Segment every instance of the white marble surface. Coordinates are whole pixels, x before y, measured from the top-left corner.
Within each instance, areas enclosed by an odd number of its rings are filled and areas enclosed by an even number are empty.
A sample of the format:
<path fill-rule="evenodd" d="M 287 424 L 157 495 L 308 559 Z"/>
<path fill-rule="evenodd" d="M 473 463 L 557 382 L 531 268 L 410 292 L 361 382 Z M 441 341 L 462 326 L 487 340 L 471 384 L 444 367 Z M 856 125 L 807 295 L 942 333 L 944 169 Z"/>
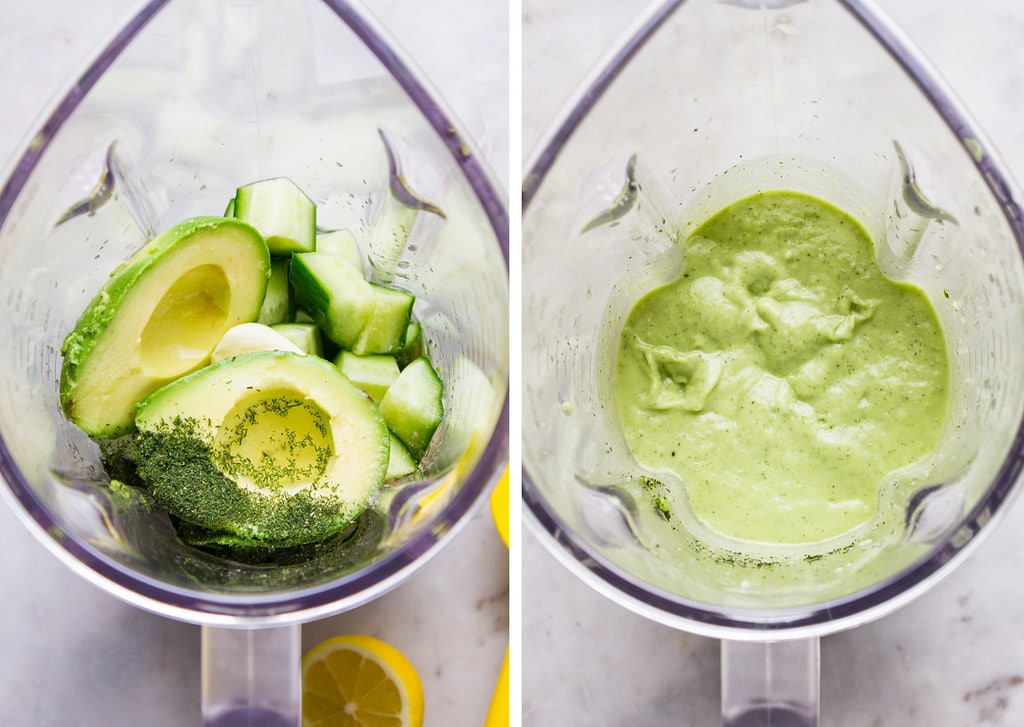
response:
<path fill-rule="evenodd" d="M 0 724 L 18 727 L 115 727 L 137 725 L 176 727 L 199 724 L 199 627 L 164 619 L 125 605 L 72 573 L 26 531 L 6 504 L 0 506 L 0 572 L 5 584 L 0 606 Z M 427 727 L 478 727 L 487 712 L 508 636 L 508 558 L 484 507 L 454 542 L 404 584 L 368 606 L 303 626 L 304 647 L 341 633 L 367 633 L 394 644 L 412 660 L 424 682 Z M 508 189 L 508 12 L 505 3 L 481 3 L 474 0 L 369 0 L 367 4 L 434 82 L 480 145 L 502 185 Z M 137 3 L 129 0 L 35 0 L 23 3 L 2 0 L 0 10 L 0 165 L 21 146 L 43 108 L 87 59 L 88 54 Z"/>
<path fill-rule="evenodd" d="M 862 726 L 917 726 L 1024 725 L 1024 644 L 1019 627 L 1024 621 L 1024 581 L 1018 577 L 1024 551 L 1024 503 L 1018 502 L 991 537 L 954 574 L 904 609 L 875 623 L 822 640 L 822 725 Z M 716 725 L 720 695 L 718 642 L 669 629 L 630 613 L 579 582 L 553 558 L 530 532 L 523 537 L 523 724 L 538 727 L 558 725 Z M 929 57 L 971 111 L 1017 177 L 1024 180 L 1024 23 L 1024 3 L 995 0 L 878 0 Z M 523 147 L 527 157 L 568 95 L 645 3 L 610 0 L 523 0 Z"/>

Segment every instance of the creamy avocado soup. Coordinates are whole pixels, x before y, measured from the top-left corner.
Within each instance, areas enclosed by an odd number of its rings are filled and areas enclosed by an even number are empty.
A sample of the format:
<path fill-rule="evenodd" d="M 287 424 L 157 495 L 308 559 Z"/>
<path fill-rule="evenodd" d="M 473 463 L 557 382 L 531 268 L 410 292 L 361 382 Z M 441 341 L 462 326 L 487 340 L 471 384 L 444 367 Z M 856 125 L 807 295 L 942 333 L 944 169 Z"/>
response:
<path fill-rule="evenodd" d="M 947 406 L 948 362 L 944 338 L 932 306 L 920 288 L 888 279 L 876 263 L 872 242 L 863 228 L 847 214 L 815 198 L 792 192 L 775 191 L 757 194 L 730 205 L 706 221 L 686 240 L 686 262 L 680 278 L 647 294 L 632 309 L 623 328 L 617 352 L 615 394 L 625 437 L 639 464 L 653 471 L 672 471 L 682 478 L 693 514 L 708 527 L 732 538 L 781 544 L 816 542 L 848 532 L 872 518 L 885 475 L 919 459 L 935 447 Z"/>

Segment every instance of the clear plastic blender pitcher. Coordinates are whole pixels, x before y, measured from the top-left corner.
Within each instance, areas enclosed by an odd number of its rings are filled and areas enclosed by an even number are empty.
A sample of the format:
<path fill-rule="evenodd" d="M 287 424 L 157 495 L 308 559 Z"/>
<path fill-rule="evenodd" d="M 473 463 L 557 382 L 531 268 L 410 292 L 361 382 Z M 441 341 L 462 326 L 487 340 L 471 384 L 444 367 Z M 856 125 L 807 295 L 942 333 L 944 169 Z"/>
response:
<path fill-rule="evenodd" d="M 1016 190 L 982 135 L 898 30 L 869 2 L 822 0 L 795 2 L 689 0 L 654 4 L 555 127 L 528 168 L 524 186 L 523 259 L 523 463 L 526 518 L 557 557 L 584 580 L 620 604 L 667 625 L 723 639 L 723 718 L 728 724 L 813 723 L 817 720 L 817 638 L 885 615 L 920 593 L 960 562 L 997 520 L 1016 493 L 1022 450 L 1024 323 L 1021 213 Z M 644 293 L 676 277 L 685 264 L 678 241 L 714 212 L 754 192 L 779 188 L 807 192 L 848 211 L 871 233 L 885 273 L 915 283 L 930 296 L 946 336 L 951 364 L 951 394 L 940 444 L 930 456 L 886 477 L 873 519 L 847 536 L 801 548 L 735 541 L 710 530 L 687 509 L 685 484 L 667 473 L 644 471 L 629 452 L 618 422 L 613 391 L 614 355 L 625 314 Z M 678 517 L 666 521 L 644 477 L 664 483 L 657 495 Z"/>
<path fill-rule="evenodd" d="M 117 597 L 159 614 L 203 625 L 204 719 L 212 722 L 231 709 L 271 710 L 296 722 L 300 622 L 362 605 L 400 583 L 439 550 L 465 523 L 503 467 L 507 448 L 508 325 L 507 216 L 503 199 L 447 109 L 367 12 L 353 2 L 300 0 L 206 1 L 174 0 L 143 4 L 51 111 L 8 172 L 0 196 L 0 287 L 5 302 L 0 372 L 0 468 L 8 496 L 29 527 L 73 569 Z M 415 312 L 445 385 L 446 418 L 425 459 L 423 477 L 388 490 L 341 546 L 282 567 L 245 565 L 183 546 L 166 519 L 112 493 L 95 444 L 63 418 L 57 398 L 61 340 L 112 270 L 155 233 L 189 216 L 220 213 L 238 185 L 273 176 L 289 176 L 318 203 L 318 221 L 325 229 L 348 228 L 366 242 L 367 270 L 417 295 Z M 413 211 L 394 193 L 396 179 L 445 215 Z M 410 226 L 409 242 L 398 251 L 381 232 L 398 222 Z"/>

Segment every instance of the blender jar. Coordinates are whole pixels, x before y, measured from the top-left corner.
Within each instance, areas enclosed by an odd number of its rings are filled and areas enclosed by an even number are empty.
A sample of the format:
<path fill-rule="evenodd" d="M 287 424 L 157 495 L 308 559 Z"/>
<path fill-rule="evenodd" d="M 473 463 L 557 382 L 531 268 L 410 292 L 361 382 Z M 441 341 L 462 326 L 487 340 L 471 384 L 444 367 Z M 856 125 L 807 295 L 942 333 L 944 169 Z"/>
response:
<path fill-rule="evenodd" d="M 508 343 L 507 218 L 504 201 L 451 115 L 371 17 L 355 3 L 294 0 L 215 2 L 176 0 L 146 3 L 113 38 L 49 114 L 9 172 L 0 195 L 0 285 L 7 307 L 2 322 L 9 343 L 0 354 L 0 467 L 8 496 L 27 525 L 73 569 L 117 597 L 156 613 L 203 625 L 204 718 L 212 721 L 229 708 L 271 709 L 296 717 L 299 622 L 362 605 L 400 583 L 449 541 L 470 516 L 504 465 L 507 446 Z M 110 491 L 95 443 L 63 418 L 57 397 L 61 341 L 112 270 L 154 234 L 189 216 L 221 213 L 236 186 L 272 176 L 289 176 L 317 202 L 321 227 L 347 228 L 367 242 L 398 217 L 412 227 L 408 243 L 399 253 L 366 243 L 368 269 L 413 293 L 430 354 L 444 381 L 446 417 L 423 463 L 423 477 L 387 490 L 343 545 L 314 558 L 274 567 L 233 562 L 183 545 L 166 518 Z M 421 214 L 395 200 L 395 177 L 445 213 Z M 225 682 L 242 657 L 269 671 Z"/>
<path fill-rule="evenodd" d="M 985 140 L 896 28 L 870 2 L 688 2 L 655 3 L 559 123 L 528 168 L 524 186 L 523 259 L 523 475 L 527 520 L 568 568 L 613 600 L 664 624 L 723 639 L 723 715 L 729 724 L 771 715 L 813 722 L 817 713 L 817 636 L 876 619 L 923 591 L 962 559 L 1003 512 L 1018 488 L 1024 391 L 1018 374 L 1024 354 L 1015 343 L 1024 332 L 1021 216 L 1015 189 Z M 624 316 L 643 293 L 678 276 L 684 264 L 678 243 L 703 220 L 736 199 L 772 189 L 791 189 L 822 198 L 856 217 L 871 234 L 884 272 L 917 285 L 929 296 L 943 327 L 950 356 L 951 392 L 942 436 L 932 455 L 886 478 L 873 519 L 846 539 L 797 549 L 736 542 L 709 530 L 687 511 L 685 484 L 639 467 L 624 442 L 613 396 L 614 353 Z M 644 475 L 663 481 L 675 520 L 663 519 L 642 484 Z"/>

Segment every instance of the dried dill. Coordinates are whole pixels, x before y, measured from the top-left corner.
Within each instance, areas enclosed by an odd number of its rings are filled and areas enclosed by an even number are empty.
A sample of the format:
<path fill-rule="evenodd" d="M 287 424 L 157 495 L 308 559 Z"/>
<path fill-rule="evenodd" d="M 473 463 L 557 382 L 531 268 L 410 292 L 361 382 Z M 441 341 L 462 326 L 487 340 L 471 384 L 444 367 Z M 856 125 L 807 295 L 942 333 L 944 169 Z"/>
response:
<path fill-rule="evenodd" d="M 661 517 L 666 520 L 671 520 L 672 516 L 672 508 L 671 503 L 667 496 L 667 487 L 659 480 L 646 475 L 642 475 L 637 480 L 649 498 L 655 512 Z"/>
<path fill-rule="evenodd" d="M 165 431 L 144 433 L 138 440 L 138 470 L 157 506 L 182 521 L 210 531 L 228 534 L 239 543 L 272 547 L 293 546 L 325 540 L 343 530 L 355 516 L 353 510 L 336 497 L 313 496 L 308 490 L 290 495 L 284 492 L 270 494 L 241 487 L 223 473 L 217 465 L 216 453 L 183 421 Z"/>

